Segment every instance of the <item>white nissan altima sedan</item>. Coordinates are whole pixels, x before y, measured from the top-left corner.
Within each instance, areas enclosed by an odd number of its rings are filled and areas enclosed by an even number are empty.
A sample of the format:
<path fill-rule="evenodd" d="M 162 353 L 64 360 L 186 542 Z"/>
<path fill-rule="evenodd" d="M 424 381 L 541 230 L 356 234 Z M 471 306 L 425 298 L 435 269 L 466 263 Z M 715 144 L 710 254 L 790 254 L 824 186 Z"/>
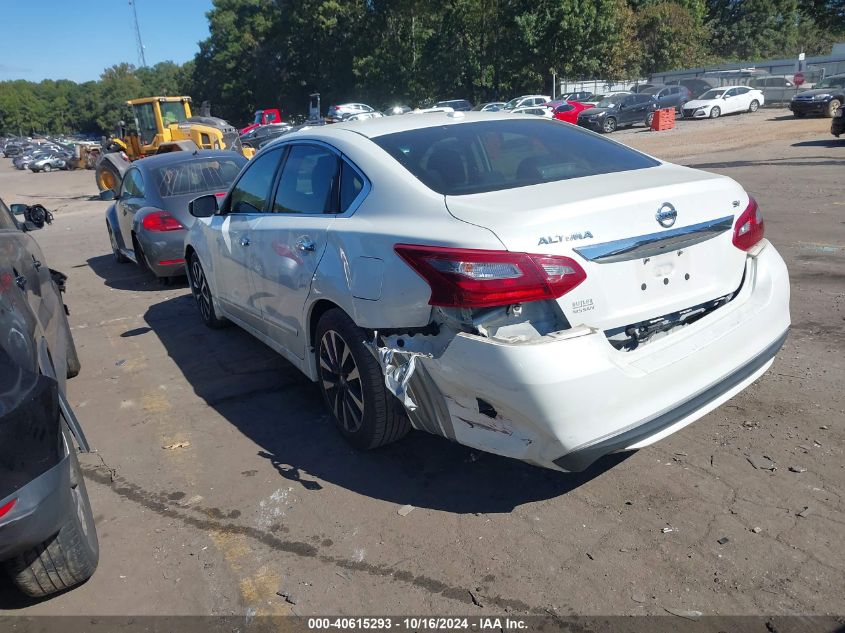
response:
<path fill-rule="evenodd" d="M 212 195 L 193 200 L 190 211 L 199 218 L 186 237 L 185 254 L 191 286 L 205 324 L 216 328 L 231 320 L 273 348 L 318 383 L 339 431 L 356 447 L 373 448 L 399 439 L 412 427 L 482 450 L 559 470 L 580 471 L 605 454 L 644 447 L 688 425 L 744 389 L 764 373 L 785 340 L 790 323 L 788 272 L 776 249 L 765 239 L 762 215 L 754 199 L 729 178 L 662 162 L 575 126 L 535 117 L 451 112 L 333 124 L 286 135 L 254 156 L 222 201 Z"/>

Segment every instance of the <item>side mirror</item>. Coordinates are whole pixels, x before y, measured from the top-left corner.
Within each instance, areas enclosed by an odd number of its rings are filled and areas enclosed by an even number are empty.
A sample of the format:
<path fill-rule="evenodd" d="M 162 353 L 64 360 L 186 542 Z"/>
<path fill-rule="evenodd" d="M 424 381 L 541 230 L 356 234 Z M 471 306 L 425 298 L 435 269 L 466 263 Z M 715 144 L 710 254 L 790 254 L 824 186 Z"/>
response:
<path fill-rule="evenodd" d="M 109 201 L 114 200 L 117 194 L 114 190 L 108 189 L 100 192 L 99 195 L 100 200 Z"/>
<path fill-rule="evenodd" d="M 10 205 L 10 209 L 14 215 L 25 215 L 27 208 L 28 208 L 26 204 L 15 203 Z"/>
<path fill-rule="evenodd" d="M 217 195 L 212 194 L 201 196 L 193 200 L 189 204 L 189 211 L 192 216 L 199 218 L 204 218 L 211 217 L 219 211 Z"/>

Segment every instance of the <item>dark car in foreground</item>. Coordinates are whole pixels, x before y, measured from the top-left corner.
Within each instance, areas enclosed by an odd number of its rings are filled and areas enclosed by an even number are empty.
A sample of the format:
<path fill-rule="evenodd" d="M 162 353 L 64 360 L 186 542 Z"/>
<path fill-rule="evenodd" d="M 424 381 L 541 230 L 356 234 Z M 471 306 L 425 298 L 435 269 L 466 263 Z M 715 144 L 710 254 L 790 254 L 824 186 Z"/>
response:
<path fill-rule="evenodd" d="M 618 94 L 603 99 L 597 103 L 596 107 L 585 110 L 578 114 L 577 122 L 579 126 L 603 133 L 611 133 L 621 127 L 626 127 L 641 123 L 649 127 L 655 111 L 658 107 L 656 100 L 651 96 L 646 94 Z"/>
<path fill-rule="evenodd" d="M 99 549 L 92 511 L 77 457 L 76 443 L 87 452 L 88 444 L 65 396 L 65 381 L 81 370 L 61 296 L 65 276 L 49 268 L 37 243 L 28 233 L 50 221 L 50 214 L 41 206 L 12 205 L 25 216 L 19 222 L 0 199 L 0 560 L 17 588 L 29 596 L 42 597 L 61 591 L 88 580 L 98 565 Z"/>
<path fill-rule="evenodd" d="M 173 152 L 152 156 L 133 162 L 123 179 L 115 201 L 106 211 L 106 222 L 113 253 L 117 263 L 132 261 L 142 268 L 150 271 L 158 278 L 167 279 L 185 274 L 183 251 L 184 236 L 194 219 L 188 211 L 188 204 L 192 199 L 205 194 L 225 194 L 247 160 L 238 153 L 222 150 L 200 150 L 192 152 Z"/>
<path fill-rule="evenodd" d="M 794 116 L 800 118 L 809 114 L 822 115 L 832 118 L 837 110 L 845 103 L 845 73 L 832 75 L 815 84 L 813 89 L 800 92 L 792 98 L 789 106 Z"/>

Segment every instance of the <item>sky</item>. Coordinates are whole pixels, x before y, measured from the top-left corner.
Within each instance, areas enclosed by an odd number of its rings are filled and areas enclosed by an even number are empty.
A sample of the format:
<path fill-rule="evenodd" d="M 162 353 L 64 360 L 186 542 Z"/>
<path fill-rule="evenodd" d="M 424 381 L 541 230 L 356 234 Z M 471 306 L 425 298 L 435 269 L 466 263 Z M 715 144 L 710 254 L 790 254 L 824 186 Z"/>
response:
<path fill-rule="evenodd" d="M 140 66 L 132 10 L 127 0 L 1 0 L 3 30 L 0 34 L 0 80 L 19 79 L 38 81 L 45 79 L 68 79 L 78 82 L 98 79 L 104 68 L 123 62 Z M 205 14 L 211 9 L 212 0 L 135 0 L 147 64 L 151 66 L 161 61 L 187 62 L 198 52 L 198 43 L 208 37 L 208 26 Z"/>

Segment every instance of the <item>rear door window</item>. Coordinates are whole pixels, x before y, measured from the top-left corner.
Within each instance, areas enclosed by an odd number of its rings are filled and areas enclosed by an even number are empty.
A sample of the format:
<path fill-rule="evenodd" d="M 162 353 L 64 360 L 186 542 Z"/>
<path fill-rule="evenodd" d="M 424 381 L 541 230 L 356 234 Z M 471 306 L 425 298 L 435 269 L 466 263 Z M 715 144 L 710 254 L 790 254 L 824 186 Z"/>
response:
<path fill-rule="evenodd" d="M 339 213 L 345 213 L 352 205 L 363 190 L 365 183 L 363 177 L 349 164 L 344 159 L 341 163 L 340 192 Z"/>
<path fill-rule="evenodd" d="M 337 213 L 338 209 L 337 192 L 339 160 L 337 155 L 323 147 L 308 145 L 293 145 L 285 162 L 273 202 L 273 212 L 280 213 L 312 214 Z"/>

